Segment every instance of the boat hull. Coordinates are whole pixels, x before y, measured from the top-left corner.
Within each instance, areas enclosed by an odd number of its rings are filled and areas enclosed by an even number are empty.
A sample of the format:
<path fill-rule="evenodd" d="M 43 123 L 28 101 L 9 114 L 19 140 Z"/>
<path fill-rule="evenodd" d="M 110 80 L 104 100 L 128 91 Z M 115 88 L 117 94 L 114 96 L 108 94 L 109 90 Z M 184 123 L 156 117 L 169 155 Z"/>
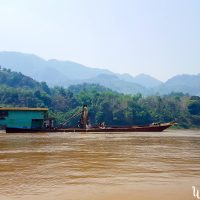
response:
<path fill-rule="evenodd" d="M 89 133 L 112 133 L 131 132 L 161 132 L 166 129 L 173 125 L 174 124 L 169 123 L 165 123 L 165 124 L 156 125 L 142 126 L 121 127 L 110 127 L 102 128 L 96 127 L 87 129 L 75 128 L 68 128 L 60 129 L 62 128 L 48 129 L 31 129 L 15 128 L 11 128 L 7 127 L 6 129 L 6 133 L 33 133 L 52 132 L 70 132 Z"/>

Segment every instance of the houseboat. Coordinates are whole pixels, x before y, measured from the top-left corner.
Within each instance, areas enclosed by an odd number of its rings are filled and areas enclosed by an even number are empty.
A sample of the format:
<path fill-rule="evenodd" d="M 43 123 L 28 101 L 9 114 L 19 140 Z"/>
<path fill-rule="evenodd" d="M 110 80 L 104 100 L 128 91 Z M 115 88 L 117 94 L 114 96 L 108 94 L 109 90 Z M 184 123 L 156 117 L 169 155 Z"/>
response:
<path fill-rule="evenodd" d="M 141 126 L 116 126 L 112 127 L 106 126 L 102 123 L 97 126 L 91 126 L 89 122 L 88 109 L 85 104 L 82 109 L 78 114 L 80 114 L 80 118 L 79 123 L 76 127 L 64 127 L 66 126 L 55 127 L 53 118 L 48 118 L 48 108 L 9 108 L 3 107 L 5 108 L 0 108 L 0 127 L 5 129 L 7 133 L 23 133 L 46 132 L 79 132 L 88 133 L 86 132 L 95 133 L 100 133 L 104 132 L 109 133 L 135 132 L 160 132 L 175 124 L 173 123 L 154 123 L 149 125 Z"/>

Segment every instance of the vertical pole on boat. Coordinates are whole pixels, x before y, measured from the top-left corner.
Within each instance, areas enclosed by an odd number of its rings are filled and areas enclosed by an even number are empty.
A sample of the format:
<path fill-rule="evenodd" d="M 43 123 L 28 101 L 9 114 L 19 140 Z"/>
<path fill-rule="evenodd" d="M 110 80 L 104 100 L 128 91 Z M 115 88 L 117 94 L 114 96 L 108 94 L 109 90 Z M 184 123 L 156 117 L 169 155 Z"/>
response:
<path fill-rule="evenodd" d="M 88 110 L 87 105 L 83 105 L 81 116 L 80 123 L 80 128 L 82 128 L 86 129 L 86 128 L 88 124 Z"/>

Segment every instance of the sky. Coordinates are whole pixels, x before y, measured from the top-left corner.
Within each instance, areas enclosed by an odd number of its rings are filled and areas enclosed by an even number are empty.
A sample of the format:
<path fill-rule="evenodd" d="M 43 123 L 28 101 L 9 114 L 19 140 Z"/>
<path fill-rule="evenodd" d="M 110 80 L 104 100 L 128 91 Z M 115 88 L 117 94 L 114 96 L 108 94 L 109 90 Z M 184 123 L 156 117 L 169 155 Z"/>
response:
<path fill-rule="evenodd" d="M 0 51 L 14 51 L 26 53 L 35 54 L 45 59 L 70 60 L 91 67 L 108 69 L 117 73 L 128 73 L 135 76 L 141 73 L 148 74 L 158 79 L 164 81 L 177 74 L 196 74 L 200 73 L 200 0 L 0 0 Z"/>

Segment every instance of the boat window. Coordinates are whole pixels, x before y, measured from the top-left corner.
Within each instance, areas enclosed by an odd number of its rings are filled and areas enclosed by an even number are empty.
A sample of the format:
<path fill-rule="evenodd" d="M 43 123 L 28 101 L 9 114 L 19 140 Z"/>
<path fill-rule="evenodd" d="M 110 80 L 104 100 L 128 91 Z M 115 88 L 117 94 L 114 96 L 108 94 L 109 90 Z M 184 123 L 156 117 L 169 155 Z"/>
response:
<path fill-rule="evenodd" d="M 8 111 L 2 110 L 0 110 L 0 119 L 5 119 L 3 118 L 8 117 Z"/>

